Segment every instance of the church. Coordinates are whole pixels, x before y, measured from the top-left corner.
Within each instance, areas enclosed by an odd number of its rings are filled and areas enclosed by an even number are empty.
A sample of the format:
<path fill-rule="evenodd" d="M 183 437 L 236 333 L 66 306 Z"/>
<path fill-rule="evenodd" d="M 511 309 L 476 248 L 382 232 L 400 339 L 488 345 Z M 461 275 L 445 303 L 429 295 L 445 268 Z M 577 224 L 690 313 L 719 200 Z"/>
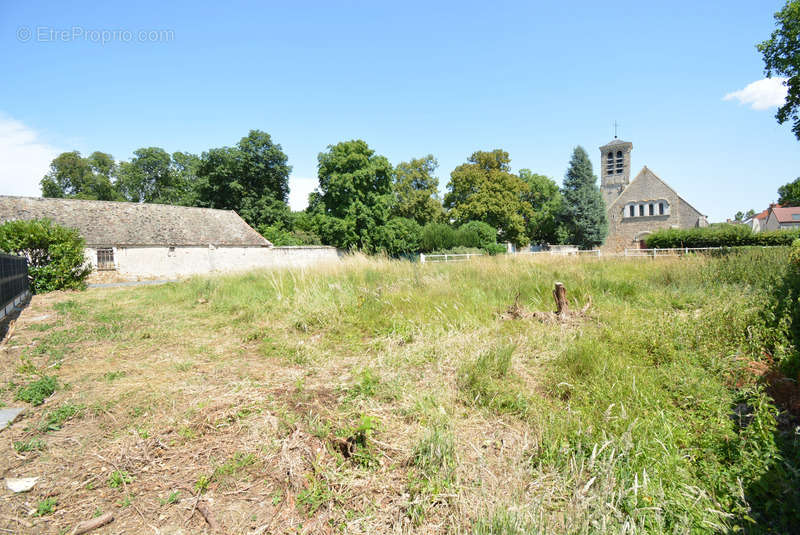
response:
<path fill-rule="evenodd" d="M 708 226 L 707 218 L 682 198 L 665 182 L 645 166 L 631 182 L 630 177 L 632 143 L 620 140 L 616 138 L 601 148 L 601 191 L 606 204 L 609 233 L 603 248 L 612 251 L 645 247 L 644 241 L 646 236 L 659 229 L 672 228 L 679 228 L 683 229 Z"/>

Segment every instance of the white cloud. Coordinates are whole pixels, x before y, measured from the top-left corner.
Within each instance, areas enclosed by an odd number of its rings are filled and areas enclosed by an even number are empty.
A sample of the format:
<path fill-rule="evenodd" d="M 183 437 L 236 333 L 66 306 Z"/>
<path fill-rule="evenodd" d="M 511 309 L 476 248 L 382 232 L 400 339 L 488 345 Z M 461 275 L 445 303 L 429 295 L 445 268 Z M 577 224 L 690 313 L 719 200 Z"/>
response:
<path fill-rule="evenodd" d="M 289 206 L 294 211 L 299 211 L 305 209 L 308 205 L 308 195 L 315 190 L 318 185 L 318 180 L 315 178 L 308 178 L 290 177 L 289 182 L 290 191 L 289 196 Z"/>
<path fill-rule="evenodd" d="M 11 195 L 40 196 L 40 189 L 39 182 L 49 169 L 49 165 L 53 158 L 59 154 L 59 150 L 41 141 L 38 134 L 21 122 L 4 115 L 0 114 L 0 194 Z"/>
<path fill-rule="evenodd" d="M 759 110 L 763 110 L 784 105 L 788 90 L 784 83 L 788 78 L 778 77 L 775 78 L 766 78 L 750 83 L 743 89 L 729 93 L 724 96 L 723 100 L 727 101 L 732 100 L 738 100 L 740 104 L 751 105 L 752 109 Z"/>

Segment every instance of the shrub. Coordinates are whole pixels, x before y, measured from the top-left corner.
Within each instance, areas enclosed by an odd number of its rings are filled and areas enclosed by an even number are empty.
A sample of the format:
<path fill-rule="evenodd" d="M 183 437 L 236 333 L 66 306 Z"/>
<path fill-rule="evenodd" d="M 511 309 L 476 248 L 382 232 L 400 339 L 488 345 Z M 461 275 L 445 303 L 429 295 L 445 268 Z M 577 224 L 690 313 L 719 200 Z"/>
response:
<path fill-rule="evenodd" d="M 268 240 L 275 246 L 291 246 L 314 245 L 321 245 L 321 240 L 319 236 L 314 233 L 296 229 L 291 231 L 286 229 L 279 225 L 263 225 L 258 227 L 258 232 Z"/>
<path fill-rule="evenodd" d="M 497 230 L 485 222 L 477 221 L 469 221 L 458 228 L 457 235 L 457 243 L 462 246 L 469 247 L 474 247 L 484 249 L 491 247 L 497 243 Z"/>
<path fill-rule="evenodd" d="M 800 237 L 800 231 L 790 231 L 784 230 L 755 233 L 746 225 L 721 224 L 703 228 L 683 229 L 666 229 L 655 232 L 646 238 L 646 243 L 649 248 L 681 248 L 751 246 L 790 246 L 792 242 Z"/>
<path fill-rule="evenodd" d="M 391 256 L 399 256 L 405 254 L 410 254 L 419 251 L 422 228 L 416 221 L 405 218 L 393 218 L 387 223 L 376 230 L 376 249 L 384 251 Z"/>
<path fill-rule="evenodd" d="M 85 243 L 76 230 L 57 225 L 48 220 L 8 221 L 0 226 L 0 250 L 8 253 L 21 255 L 27 258 L 32 292 L 39 293 L 62 289 L 85 289 L 85 279 L 91 272 L 91 265 L 86 262 L 84 255 Z"/>
<path fill-rule="evenodd" d="M 449 249 L 457 245 L 456 238 L 456 232 L 451 226 L 441 223 L 429 223 L 422 228 L 421 243 L 421 251 L 426 252 L 445 250 Z"/>

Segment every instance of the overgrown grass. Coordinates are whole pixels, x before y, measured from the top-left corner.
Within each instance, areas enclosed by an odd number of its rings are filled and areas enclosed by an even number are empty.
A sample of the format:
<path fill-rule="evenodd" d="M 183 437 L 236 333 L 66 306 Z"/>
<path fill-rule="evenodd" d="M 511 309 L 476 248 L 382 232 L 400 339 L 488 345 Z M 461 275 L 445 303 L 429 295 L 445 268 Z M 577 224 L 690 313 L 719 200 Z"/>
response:
<path fill-rule="evenodd" d="M 61 408 L 44 412 L 42 430 L 56 430 L 85 406 L 104 408 L 90 414 L 113 432 L 96 433 L 108 440 L 150 441 L 169 450 L 166 458 L 191 459 L 199 465 L 181 480 L 159 484 L 149 503 L 166 505 L 169 490 L 188 485 L 221 501 L 256 487 L 257 494 L 295 502 L 304 522 L 323 513 L 328 525 L 345 532 L 403 530 L 491 533 L 789 533 L 800 520 L 800 440 L 790 417 L 778 413 L 770 386 L 752 372 L 754 362 L 792 375 L 797 358 L 788 254 L 784 249 L 751 249 L 706 258 L 605 260 L 484 258 L 456 265 L 426 265 L 355 258 L 328 270 L 258 272 L 242 275 L 192 279 L 181 284 L 92 292 L 70 297 L 55 307 L 67 327 L 47 330 L 46 344 L 69 355 L 55 375 L 73 388 Z M 564 282 L 573 310 L 592 302 L 587 315 L 567 322 L 544 322 L 531 315 L 509 320 L 501 314 L 516 300 L 527 311 L 552 311 L 552 284 Z M 30 352 L 30 366 L 40 372 L 46 355 Z M 89 360 L 71 361 L 92 345 L 102 346 Z M 134 473 L 138 490 L 146 473 Z"/>

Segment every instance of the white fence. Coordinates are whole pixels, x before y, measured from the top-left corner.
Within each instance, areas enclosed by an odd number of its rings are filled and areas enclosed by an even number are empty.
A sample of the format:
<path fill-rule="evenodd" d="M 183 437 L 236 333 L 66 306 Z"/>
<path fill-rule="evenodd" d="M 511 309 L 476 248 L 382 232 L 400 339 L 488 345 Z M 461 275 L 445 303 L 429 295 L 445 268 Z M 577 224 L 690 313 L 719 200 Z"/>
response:
<path fill-rule="evenodd" d="M 420 263 L 433 262 L 444 262 L 463 261 L 467 261 L 476 256 L 485 256 L 481 253 L 452 254 L 426 254 L 420 253 Z"/>
<path fill-rule="evenodd" d="M 707 247 L 703 248 L 666 248 L 644 249 L 626 249 L 622 252 L 608 252 L 597 249 L 591 250 L 558 250 L 536 251 L 519 251 L 507 254 L 512 257 L 521 256 L 550 256 L 591 257 L 597 258 L 608 257 L 655 258 L 681 257 L 692 254 L 701 254 L 731 248 L 719 247 Z M 478 253 L 471 253 L 467 254 L 420 254 L 420 262 L 442 262 L 467 261 L 474 257 L 485 256 Z"/>

